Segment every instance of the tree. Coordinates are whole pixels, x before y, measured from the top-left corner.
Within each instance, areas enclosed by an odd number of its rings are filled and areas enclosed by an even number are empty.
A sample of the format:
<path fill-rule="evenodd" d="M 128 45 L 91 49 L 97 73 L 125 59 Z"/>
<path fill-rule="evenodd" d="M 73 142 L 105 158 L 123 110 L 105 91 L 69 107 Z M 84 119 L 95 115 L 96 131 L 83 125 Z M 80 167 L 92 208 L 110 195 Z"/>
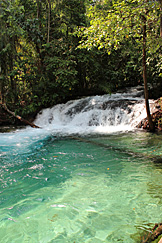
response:
<path fill-rule="evenodd" d="M 161 11 L 160 16 L 160 37 L 162 37 L 162 0 L 159 0 L 160 6 L 160 13 Z"/>
<path fill-rule="evenodd" d="M 147 78 L 146 59 L 146 52 L 152 53 L 156 52 L 160 46 L 159 30 L 160 26 L 160 20 L 159 16 L 160 10 L 161 5 L 156 1 L 139 0 L 135 0 L 119 1 L 120 0 L 112 1 L 103 0 L 89 7 L 88 15 L 90 19 L 90 26 L 87 28 L 80 28 L 80 35 L 84 34 L 80 43 L 80 48 L 90 48 L 94 47 L 102 48 L 106 48 L 109 55 L 113 49 L 117 49 L 125 43 L 125 40 L 128 40 L 137 45 L 143 50 L 143 60 L 142 64 L 143 68 L 143 75 L 145 95 L 145 99 L 147 115 L 151 131 L 155 130 L 151 118 L 148 100 Z"/>
<path fill-rule="evenodd" d="M 59 102 L 63 102 L 72 97 L 77 96 L 108 92 L 117 88 L 129 85 L 131 80 L 136 83 L 140 76 L 137 72 L 139 69 L 139 62 L 138 51 L 142 50 L 141 40 L 142 36 L 142 25 L 139 31 L 135 22 L 142 24 L 142 16 L 134 13 L 138 11 L 132 7 L 134 12 L 131 14 L 131 0 L 127 1 L 81 0 L 6 0 L 4 1 L 0 0 L 1 7 L 0 12 L 0 88 L 1 102 L 6 103 L 10 110 L 14 110 L 25 118 L 30 114 L 36 113 L 41 108 L 54 105 Z M 159 15 L 155 14 L 153 19 L 150 18 L 153 13 L 152 9 L 148 14 L 146 20 L 147 47 L 149 47 L 148 51 L 151 53 L 151 48 L 149 36 L 152 31 L 153 21 L 157 18 L 159 24 L 160 16 L 160 1 L 155 3 Z M 82 50 L 77 48 L 81 37 L 77 35 L 76 29 L 80 26 L 84 27 L 90 26 L 85 32 L 84 46 L 89 48 Z M 160 57 L 156 64 L 151 56 L 151 67 L 148 71 L 153 71 L 158 74 L 158 65 L 161 65 Z M 139 33 L 130 35 L 130 27 L 129 31 L 124 26 L 129 23 L 132 23 L 132 30 Z M 88 15 L 84 14 L 89 6 Z M 138 1 L 134 2 L 136 7 L 138 7 Z M 126 16 L 125 7 L 129 13 Z M 158 46 L 157 40 L 154 47 Z M 88 38 L 85 35 L 87 30 Z"/>
<path fill-rule="evenodd" d="M 0 20 L 0 56 L 1 56 L 0 61 L 0 78 L 1 82 L 0 89 L 1 98 L 2 102 L 4 101 L 7 91 L 6 93 L 6 88 L 7 86 L 9 91 L 10 89 L 10 99 L 14 102 L 16 102 L 18 97 L 17 96 L 17 87 L 15 75 L 17 72 L 15 69 L 15 63 L 18 58 L 18 54 L 16 48 L 18 44 L 18 38 L 22 33 L 17 23 L 17 16 L 22 13 L 22 7 L 18 8 L 18 7 L 15 2 L 16 1 L 1 1 Z"/>
<path fill-rule="evenodd" d="M 142 14 L 142 22 L 143 36 L 142 40 L 143 44 L 143 56 L 142 60 L 143 68 L 143 76 L 144 86 L 145 102 L 147 117 L 150 126 L 150 130 L 153 131 L 155 130 L 155 128 L 151 117 L 149 104 L 148 97 L 148 92 L 147 77 L 147 73 L 146 56 L 146 47 L 147 31 L 147 11 L 145 8 L 145 13 Z"/>
<path fill-rule="evenodd" d="M 1 31 L 0 40 L 0 88 L 1 102 L 3 103 L 5 96 L 7 104 L 11 102 L 12 104 L 21 108 L 20 114 L 30 112 L 36 110 L 38 106 L 48 106 L 62 101 L 72 94 L 74 87 L 78 81 L 77 58 L 78 51 L 75 50 L 79 40 L 74 34 L 76 26 L 85 21 L 85 0 L 70 0 L 68 3 L 64 0 L 16 0 L 8 0 L 4 1 L 0 0 L 0 33 Z M 26 105 L 21 106 L 22 103 Z"/>

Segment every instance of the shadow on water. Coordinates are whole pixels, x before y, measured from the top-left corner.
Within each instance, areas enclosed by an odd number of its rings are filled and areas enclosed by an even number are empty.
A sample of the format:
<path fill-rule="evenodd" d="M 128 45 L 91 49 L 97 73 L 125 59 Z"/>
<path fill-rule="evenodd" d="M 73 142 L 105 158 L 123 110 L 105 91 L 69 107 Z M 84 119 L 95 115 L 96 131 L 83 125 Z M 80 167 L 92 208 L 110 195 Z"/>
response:
<path fill-rule="evenodd" d="M 156 154 L 152 154 L 140 151 L 133 151 L 133 149 L 128 147 L 119 147 L 119 145 L 117 146 L 111 143 L 111 137 L 105 142 L 109 142 L 110 140 L 110 144 L 106 143 L 105 145 L 103 142 L 99 142 L 94 140 L 93 141 L 91 136 L 91 138 L 80 137 L 76 136 L 71 136 L 70 138 L 84 143 L 88 143 L 105 149 L 111 150 L 115 152 L 119 152 L 126 155 L 130 155 L 130 156 L 138 158 L 138 157 L 142 159 L 148 159 L 156 165 L 160 167 L 162 167 L 162 158 L 161 156 Z M 124 136 L 123 133 L 122 136 Z"/>

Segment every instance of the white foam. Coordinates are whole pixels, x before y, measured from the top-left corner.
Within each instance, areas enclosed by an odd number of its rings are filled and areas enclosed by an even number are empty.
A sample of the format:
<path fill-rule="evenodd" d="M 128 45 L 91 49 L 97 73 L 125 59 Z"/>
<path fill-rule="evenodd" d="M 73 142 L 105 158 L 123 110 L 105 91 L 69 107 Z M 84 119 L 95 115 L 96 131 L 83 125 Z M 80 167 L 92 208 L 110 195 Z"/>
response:
<path fill-rule="evenodd" d="M 138 123 L 144 118 L 146 117 L 146 113 L 145 108 L 144 99 L 141 95 L 141 90 L 138 91 L 137 89 L 133 88 L 124 93 L 118 93 L 110 95 L 96 96 L 88 97 L 77 100 L 70 101 L 65 104 L 60 104 L 53 107 L 42 110 L 37 116 L 35 123 L 44 129 L 49 130 L 56 134 L 68 135 L 71 134 L 78 134 L 105 133 L 105 134 L 110 133 L 121 131 L 133 130 Z"/>

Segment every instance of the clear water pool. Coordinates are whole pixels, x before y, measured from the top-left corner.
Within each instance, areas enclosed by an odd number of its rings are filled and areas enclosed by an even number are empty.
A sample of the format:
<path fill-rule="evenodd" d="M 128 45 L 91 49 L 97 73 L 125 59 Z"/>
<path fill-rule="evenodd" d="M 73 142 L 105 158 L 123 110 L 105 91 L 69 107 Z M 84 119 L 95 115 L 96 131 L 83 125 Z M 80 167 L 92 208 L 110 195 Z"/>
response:
<path fill-rule="evenodd" d="M 161 162 L 162 148 L 162 135 L 137 132 L 121 133 L 103 136 L 70 137 L 54 136 L 48 133 L 44 133 L 40 130 L 24 130 L 0 134 L 0 181 L 1 185 L 0 192 L 0 238 L 2 243 L 22 243 L 26 242 L 33 243 L 75 243 L 98 243 L 102 242 L 109 243 L 121 242 L 128 243 L 134 243 L 139 242 L 141 233 L 146 232 L 155 224 L 162 221 L 162 166 Z"/>

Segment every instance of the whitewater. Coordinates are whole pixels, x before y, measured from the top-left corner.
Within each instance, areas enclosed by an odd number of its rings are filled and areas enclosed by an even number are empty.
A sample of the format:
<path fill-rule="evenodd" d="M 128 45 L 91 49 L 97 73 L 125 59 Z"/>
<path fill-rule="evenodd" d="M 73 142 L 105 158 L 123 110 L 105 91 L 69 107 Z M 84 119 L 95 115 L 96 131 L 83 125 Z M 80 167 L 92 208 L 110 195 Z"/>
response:
<path fill-rule="evenodd" d="M 1 133 L 0 146 L 5 147 L 5 150 L 9 150 L 13 147 L 17 150 L 29 147 L 36 142 L 41 140 L 43 141 L 50 136 L 58 137 L 79 136 L 92 136 L 118 134 L 122 132 L 136 131 L 136 128 L 140 121 L 146 117 L 146 111 L 142 85 L 136 87 L 127 89 L 123 92 L 119 92 L 114 94 L 107 94 L 100 96 L 92 96 L 74 100 L 71 100 L 64 104 L 59 104 L 52 107 L 41 110 L 38 114 L 34 122 L 34 123 L 41 128 L 34 129 L 28 126 L 22 129 L 17 129 L 10 133 Z M 150 100 L 151 111 L 153 112 L 155 108 L 154 104 L 154 100 Z"/>
<path fill-rule="evenodd" d="M 143 87 L 135 87 L 115 94 L 99 96 L 93 96 L 69 101 L 64 104 L 59 104 L 51 108 L 43 109 L 37 116 L 34 123 L 41 127 L 37 129 L 29 127 L 8 132 L 0 133 L 0 223 L 0 238 L 3 243 L 21 243 L 25 242 L 62 243 L 76 242 L 83 243 L 113 243 L 122 242 L 135 243 L 157 223 L 161 221 L 162 216 L 161 212 L 162 204 L 161 192 L 162 170 L 161 164 L 156 162 L 157 158 L 161 158 L 162 154 L 161 136 L 158 134 L 144 133 L 135 127 L 146 115 L 143 93 Z M 151 105 L 155 102 L 151 100 Z"/>
<path fill-rule="evenodd" d="M 93 96 L 69 101 L 65 104 L 59 104 L 53 107 L 42 110 L 36 117 L 35 124 L 47 130 L 50 130 L 52 133 L 65 135 L 74 134 L 79 134 L 83 135 L 92 134 L 105 134 L 123 131 L 129 131 L 135 129 L 138 124 L 142 119 L 146 117 L 146 113 L 143 92 L 143 87 L 139 86 L 138 87 L 132 88 L 127 89 L 124 93 L 120 92 L 113 94 L 108 94 L 101 96 Z M 150 102 L 153 103 L 152 99 Z"/>

